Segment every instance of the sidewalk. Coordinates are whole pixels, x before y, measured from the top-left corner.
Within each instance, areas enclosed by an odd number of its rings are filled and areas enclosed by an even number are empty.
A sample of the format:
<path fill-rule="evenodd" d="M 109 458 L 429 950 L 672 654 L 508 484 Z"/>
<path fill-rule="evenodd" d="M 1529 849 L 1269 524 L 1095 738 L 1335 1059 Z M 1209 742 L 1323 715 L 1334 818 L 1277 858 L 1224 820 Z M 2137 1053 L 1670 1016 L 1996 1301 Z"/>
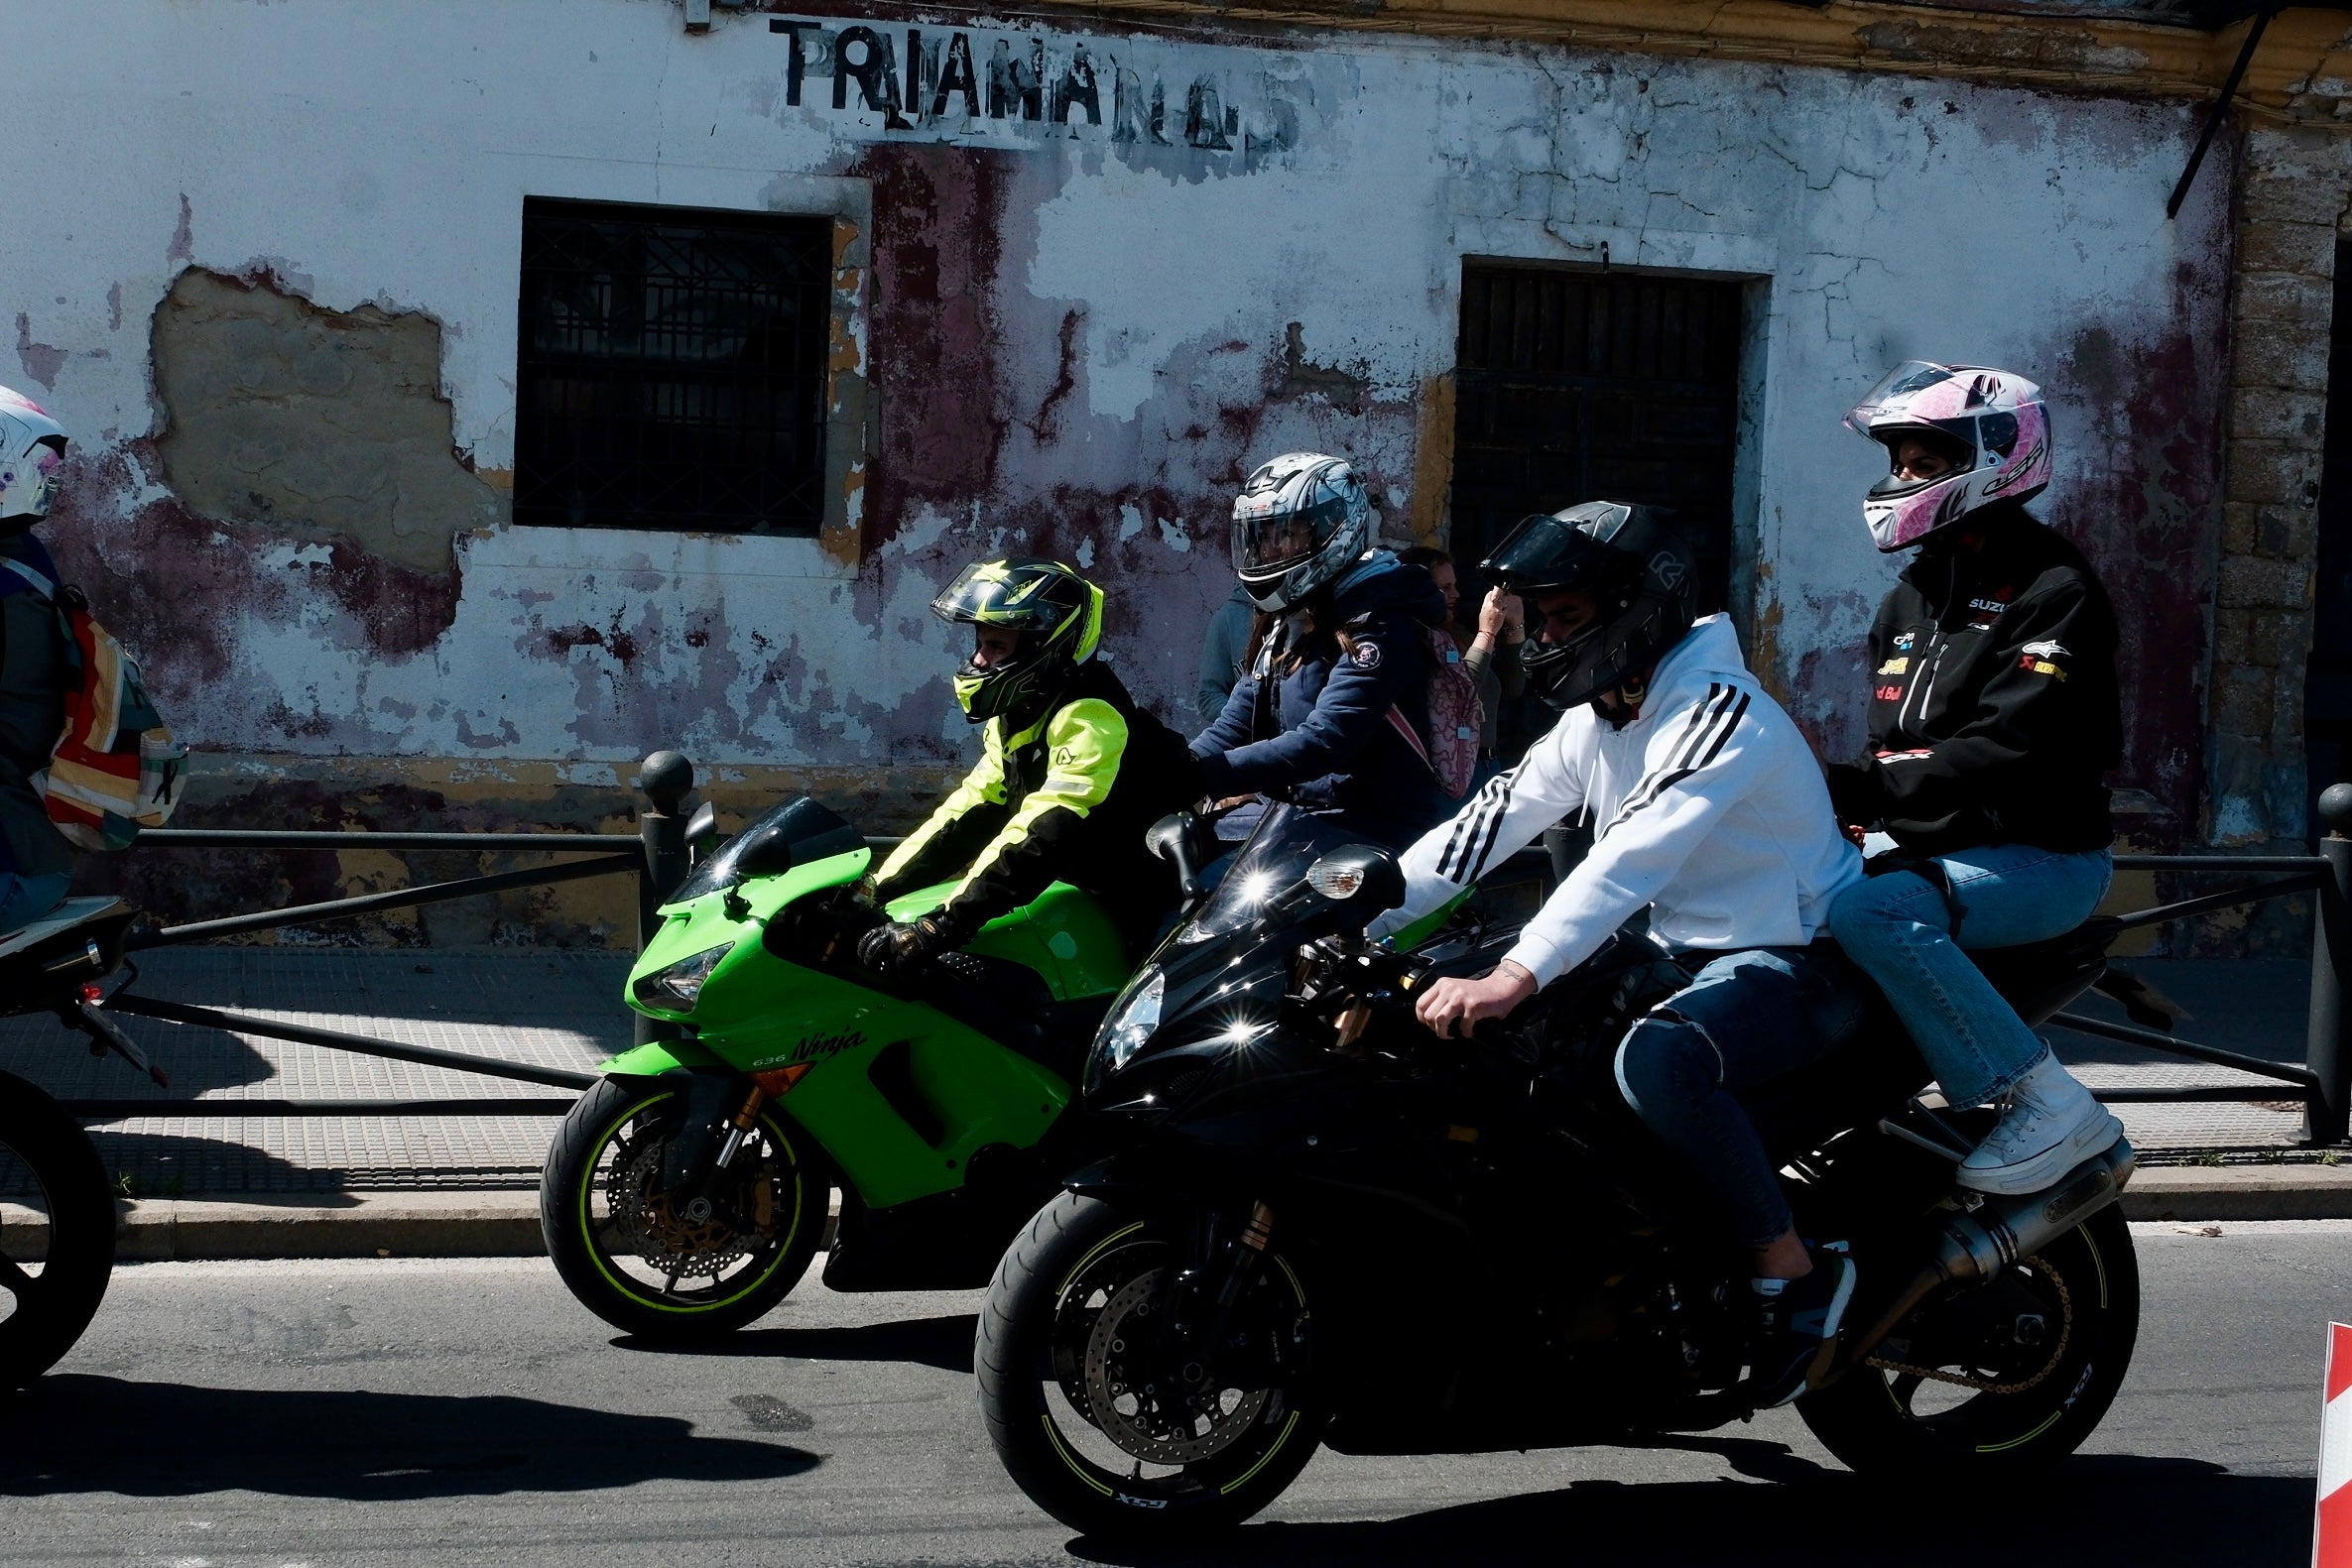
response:
<path fill-rule="evenodd" d="M 453 1255 L 537 1251 L 536 1179 L 559 1114 L 503 1116 L 136 1117 L 91 1129 L 127 1198 L 126 1257 Z M 282 947 L 198 947 L 151 954 L 142 964 L 140 994 L 505 1059 L 587 1069 L 631 1042 L 631 1017 L 618 1001 L 629 955 L 525 949 L 400 950 Z M 159 1091 L 115 1057 L 93 1058 L 48 1018 L 0 1020 L 0 1063 L 63 1099 L 315 1099 L 495 1098 L 550 1105 L 568 1098 L 562 1090 L 150 1020 L 123 1020 L 173 1081 Z M 2145 1164 L 2128 1200 L 2135 1218 L 2219 1219 L 2352 1217 L 2352 1162 L 2329 1168 L 2300 1148 L 2300 1108 L 2275 1102 L 2118 1107 Z M 2179 1026 L 2185 1037 L 2277 1061 L 2302 1059 L 2308 968 L 2295 962 L 2189 963 L 2141 960 L 2133 968 L 2194 1015 Z M 2062 1056 L 2092 1085 L 2256 1082 L 2248 1076 L 2080 1035 L 2054 1035 Z M 2081 1011 L 2121 1020 L 2120 1009 L 2093 997 Z"/>

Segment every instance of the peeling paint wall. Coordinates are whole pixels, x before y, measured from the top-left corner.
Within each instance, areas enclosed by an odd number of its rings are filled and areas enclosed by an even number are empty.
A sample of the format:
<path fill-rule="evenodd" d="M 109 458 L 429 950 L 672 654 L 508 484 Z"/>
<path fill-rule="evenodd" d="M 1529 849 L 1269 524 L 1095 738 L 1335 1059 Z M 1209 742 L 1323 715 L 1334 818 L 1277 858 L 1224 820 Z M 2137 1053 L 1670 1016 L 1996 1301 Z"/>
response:
<path fill-rule="evenodd" d="M 966 758 L 972 737 L 948 699 L 949 641 L 924 607 L 953 566 L 983 550 L 1061 553 L 1106 581 L 1117 667 L 1164 714 L 1184 713 L 1200 627 L 1227 590 L 1224 509 L 1250 465 L 1296 446 L 1345 450 L 1365 469 L 1397 540 L 1441 529 L 1461 258 L 1698 271 L 1755 280 L 1737 522 L 1753 656 L 1825 746 L 1851 748 L 1863 689 L 1853 650 L 1889 575 L 1858 521 L 1876 450 L 1837 426 L 1850 400 L 1903 356 L 1977 360 L 2035 373 L 2055 397 L 2061 477 L 2044 510 L 2087 546 L 2132 608 L 2130 784 L 2177 825 L 2196 820 L 2231 192 L 2217 160 L 2174 224 L 2163 204 L 2196 128 L 2188 108 L 1831 71 L 1417 38 L 1066 27 L 963 13 L 722 14 L 699 36 L 659 1 L 134 0 L 49 19 L 18 101 L 76 155 L 71 181 L 28 164 L 1 172 L 17 359 L 0 374 L 55 409 L 77 435 L 69 494 L 50 532 L 70 569 L 149 663 L 169 712 L 248 823 L 275 809 L 242 781 L 256 758 L 404 785 L 461 765 L 503 821 L 541 769 L 618 768 L 663 744 L 743 776 L 811 781 L 893 824 Z M 858 400 L 827 456 L 850 532 L 817 540 L 515 528 L 502 518 L 513 455 L 520 215 L 525 195 L 837 214 L 835 393 Z M 549 814 L 584 821 L 622 805 L 547 792 Z"/>

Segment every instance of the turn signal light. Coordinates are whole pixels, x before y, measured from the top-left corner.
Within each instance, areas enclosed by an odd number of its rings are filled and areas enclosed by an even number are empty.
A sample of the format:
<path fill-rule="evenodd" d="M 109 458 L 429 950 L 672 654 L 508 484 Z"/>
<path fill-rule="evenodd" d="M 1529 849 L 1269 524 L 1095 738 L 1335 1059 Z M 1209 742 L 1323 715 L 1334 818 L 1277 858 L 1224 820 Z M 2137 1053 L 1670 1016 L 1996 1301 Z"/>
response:
<path fill-rule="evenodd" d="M 781 1067 L 752 1072 L 749 1077 L 770 1098 L 782 1097 L 811 1069 L 812 1063 L 798 1063 Z"/>

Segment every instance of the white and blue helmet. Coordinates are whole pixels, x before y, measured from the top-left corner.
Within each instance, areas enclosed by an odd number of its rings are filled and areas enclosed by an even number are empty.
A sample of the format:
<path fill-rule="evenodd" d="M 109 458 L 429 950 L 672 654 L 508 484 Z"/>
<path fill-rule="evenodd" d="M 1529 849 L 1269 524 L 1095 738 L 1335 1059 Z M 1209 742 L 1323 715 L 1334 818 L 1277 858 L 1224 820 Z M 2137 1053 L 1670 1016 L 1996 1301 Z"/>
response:
<path fill-rule="evenodd" d="M 1269 613 L 1290 608 L 1337 576 L 1372 547 L 1376 520 L 1364 487 L 1344 458 L 1305 452 L 1278 456 L 1253 472 L 1235 501 L 1233 511 L 1233 562 L 1240 581 L 1255 606 Z"/>
<path fill-rule="evenodd" d="M 58 486 L 57 472 L 64 458 L 67 437 L 62 426 L 41 407 L 18 393 L 0 386 L 0 534 L 20 532 L 45 516 Z"/>

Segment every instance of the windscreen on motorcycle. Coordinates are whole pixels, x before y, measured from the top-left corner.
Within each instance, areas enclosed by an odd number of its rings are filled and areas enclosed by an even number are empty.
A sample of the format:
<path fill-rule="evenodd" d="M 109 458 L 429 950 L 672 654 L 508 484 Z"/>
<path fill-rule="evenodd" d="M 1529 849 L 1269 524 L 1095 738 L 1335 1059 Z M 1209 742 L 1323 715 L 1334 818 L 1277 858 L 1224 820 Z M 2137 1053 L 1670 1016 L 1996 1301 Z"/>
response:
<path fill-rule="evenodd" d="M 1270 807 L 1202 907 L 1173 933 L 1172 946 L 1188 946 L 1240 931 L 1260 916 L 1268 900 L 1297 884 L 1315 860 L 1330 850 L 1361 841 L 1361 835 L 1344 832 L 1330 819 L 1286 803 Z"/>
<path fill-rule="evenodd" d="M 736 886 L 752 877 L 777 875 L 793 867 L 866 848 L 865 838 L 836 814 L 807 797 L 798 797 L 768 811 L 703 859 L 666 903 L 678 905 Z"/>
<path fill-rule="evenodd" d="M 1200 908 L 1176 929 L 1133 978 L 1104 1019 L 1083 1075 L 1082 1090 L 1091 1097 L 1129 1067 L 1148 1045 L 1189 1052 L 1245 1048 L 1272 1026 L 1280 1012 L 1295 941 L 1283 939 L 1281 928 L 1258 930 L 1257 923 L 1278 897 L 1296 887 L 1318 858 L 1362 841 L 1325 817 L 1284 803 L 1268 810 Z M 1332 906 L 1317 897 L 1302 900 L 1285 916 L 1284 925 L 1294 926 Z"/>

